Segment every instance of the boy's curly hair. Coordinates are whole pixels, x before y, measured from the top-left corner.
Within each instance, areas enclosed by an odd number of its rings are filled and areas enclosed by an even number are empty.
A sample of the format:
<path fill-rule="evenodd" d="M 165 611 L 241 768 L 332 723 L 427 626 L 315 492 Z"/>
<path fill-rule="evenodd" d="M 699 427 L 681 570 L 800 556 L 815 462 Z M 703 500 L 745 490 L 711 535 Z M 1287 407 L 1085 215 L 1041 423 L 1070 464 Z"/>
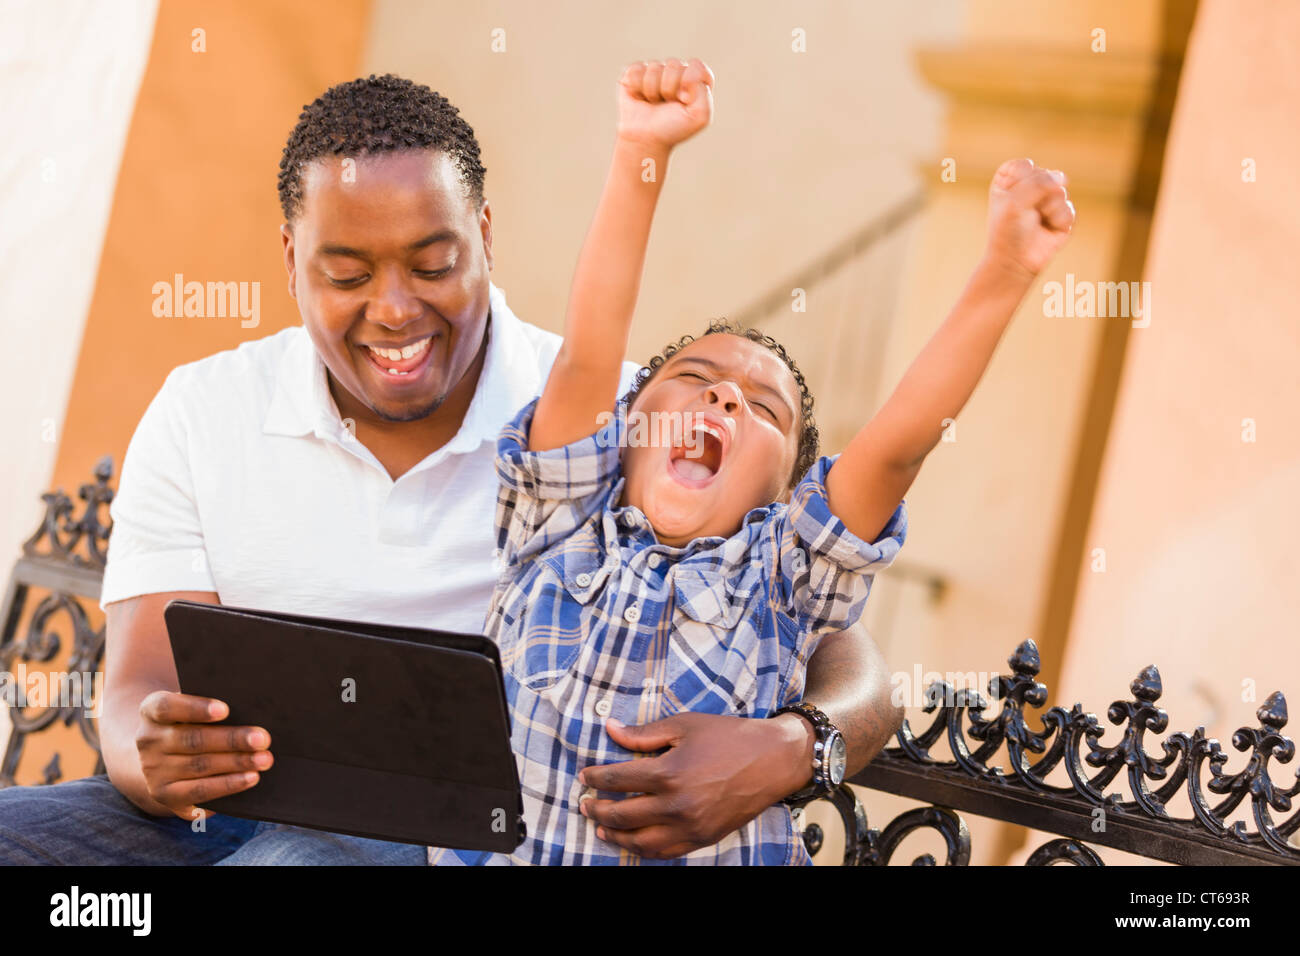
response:
<path fill-rule="evenodd" d="M 820 437 L 813 412 L 814 402 L 801 371 L 782 345 L 770 336 L 754 328 L 740 326 L 724 319 L 710 320 L 708 328 L 700 337 L 723 333 L 742 337 L 761 345 L 776 354 L 790 370 L 798 386 L 801 399 L 801 422 L 796 460 L 789 482 L 790 488 L 798 483 L 819 457 Z M 674 355 L 698 337 L 688 334 L 667 346 L 636 373 L 632 384 L 623 399 L 629 408 L 637 395 L 654 377 L 660 368 Z"/>

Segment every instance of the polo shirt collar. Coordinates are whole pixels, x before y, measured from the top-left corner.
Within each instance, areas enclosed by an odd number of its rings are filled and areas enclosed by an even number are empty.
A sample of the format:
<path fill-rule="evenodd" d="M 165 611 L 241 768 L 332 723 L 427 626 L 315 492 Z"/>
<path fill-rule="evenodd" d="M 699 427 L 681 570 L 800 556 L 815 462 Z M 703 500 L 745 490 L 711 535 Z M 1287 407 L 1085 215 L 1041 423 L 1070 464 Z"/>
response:
<path fill-rule="evenodd" d="M 502 290 L 491 284 L 487 352 L 477 386 L 461 428 L 441 451 L 452 454 L 473 451 L 484 441 L 495 441 L 501 429 L 515 413 L 540 392 L 542 382 L 537 357 L 521 320 L 510 310 Z M 345 428 L 329 389 L 325 366 L 305 329 L 300 329 L 282 358 L 263 429 L 266 434 L 299 437 L 312 434 L 322 439 L 341 440 Z"/>

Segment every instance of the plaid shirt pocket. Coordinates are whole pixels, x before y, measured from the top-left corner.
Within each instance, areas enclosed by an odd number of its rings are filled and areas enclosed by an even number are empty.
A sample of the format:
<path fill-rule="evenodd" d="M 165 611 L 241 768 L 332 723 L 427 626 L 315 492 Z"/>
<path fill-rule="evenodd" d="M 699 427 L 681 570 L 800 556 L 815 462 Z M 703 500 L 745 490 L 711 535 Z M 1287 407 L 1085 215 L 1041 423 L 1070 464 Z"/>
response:
<path fill-rule="evenodd" d="M 677 569 L 673 584 L 677 612 L 669 629 L 665 669 L 667 711 L 674 712 L 688 711 L 746 716 L 756 694 L 757 670 L 764 665 L 763 656 L 775 648 L 755 638 L 766 603 L 760 566 L 748 565 L 735 577 L 721 580 L 685 566 Z"/>
<path fill-rule="evenodd" d="M 535 692 L 551 690 L 572 671 L 588 635 L 590 622 L 583 623 L 590 612 L 589 605 L 601 594 L 612 567 L 602 560 L 604 553 L 587 546 L 588 528 L 570 537 L 564 546 L 538 560 L 538 572 L 527 591 L 517 592 L 506 616 L 507 625 L 515 618 L 527 618 L 526 628 L 507 628 L 502 635 L 502 639 L 513 640 L 512 647 L 502 647 L 502 662 L 520 684 Z"/>

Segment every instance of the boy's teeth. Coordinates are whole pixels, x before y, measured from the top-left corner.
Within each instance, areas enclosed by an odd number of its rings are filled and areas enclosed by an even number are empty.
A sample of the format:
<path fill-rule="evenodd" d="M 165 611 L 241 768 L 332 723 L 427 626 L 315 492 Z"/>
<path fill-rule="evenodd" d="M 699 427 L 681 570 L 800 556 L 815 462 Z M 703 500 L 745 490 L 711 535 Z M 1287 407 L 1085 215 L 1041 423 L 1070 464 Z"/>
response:
<path fill-rule="evenodd" d="M 686 459 L 679 459 L 676 464 L 677 469 L 679 474 L 689 479 L 698 480 L 703 480 L 708 478 L 714 473 L 707 466 L 699 462 Z"/>

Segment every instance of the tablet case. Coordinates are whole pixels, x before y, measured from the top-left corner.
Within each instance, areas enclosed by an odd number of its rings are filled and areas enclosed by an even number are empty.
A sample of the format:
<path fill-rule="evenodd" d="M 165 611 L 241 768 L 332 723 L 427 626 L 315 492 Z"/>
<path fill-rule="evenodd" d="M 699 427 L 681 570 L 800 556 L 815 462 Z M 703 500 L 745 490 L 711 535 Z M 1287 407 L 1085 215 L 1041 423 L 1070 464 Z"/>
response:
<path fill-rule="evenodd" d="M 395 842 L 509 853 L 525 838 L 521 796 L 497 647 L 485 637 L 442 631 L 341 621 L 175 600 L 163 611 L 182 692 L 224 700 L 231 710 L 223 724 L 261 726 L 270 733 L 274 763 L 250 789 L 203 803 L 214 812 Z"/>

